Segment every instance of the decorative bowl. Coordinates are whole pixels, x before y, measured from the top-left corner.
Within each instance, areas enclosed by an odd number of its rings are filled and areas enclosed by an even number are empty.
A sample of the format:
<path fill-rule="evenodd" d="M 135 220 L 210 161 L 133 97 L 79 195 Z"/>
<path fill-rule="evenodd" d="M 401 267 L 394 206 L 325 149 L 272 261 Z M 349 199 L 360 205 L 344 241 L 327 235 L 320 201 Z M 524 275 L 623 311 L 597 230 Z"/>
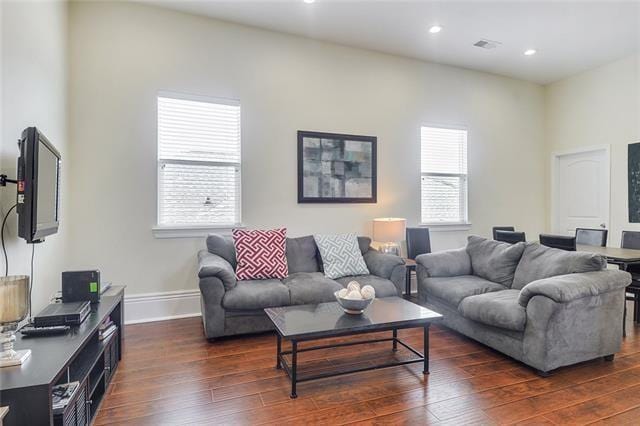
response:
<path fill-rule="evenodd" d="M 364 311 L 375 298 L 367 299 L 361 299 L 357 300 L 351 299 L 340 298 L 337 291 L 334 294 L 338 303 L 343 309 L 346 313 L 354 315 L 362 314 Z"/>

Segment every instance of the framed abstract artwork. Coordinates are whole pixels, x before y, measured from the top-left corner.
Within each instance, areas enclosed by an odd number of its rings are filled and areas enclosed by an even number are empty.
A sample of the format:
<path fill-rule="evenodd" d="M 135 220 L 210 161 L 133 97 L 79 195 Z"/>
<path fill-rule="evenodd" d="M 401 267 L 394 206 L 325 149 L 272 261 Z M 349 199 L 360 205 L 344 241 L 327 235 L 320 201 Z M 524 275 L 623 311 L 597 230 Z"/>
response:
<path fill-rule="evenodd" d="M 628 198 L 629 220 L 630 223 L 640 223 L 640 143 L 628 144 Z"/>
<path fill-rule="evenodd" d="M 304 131 L 298 131 L 298 203 L 377 203 L 377 138 L 370 136 L 362 136 Z"/>

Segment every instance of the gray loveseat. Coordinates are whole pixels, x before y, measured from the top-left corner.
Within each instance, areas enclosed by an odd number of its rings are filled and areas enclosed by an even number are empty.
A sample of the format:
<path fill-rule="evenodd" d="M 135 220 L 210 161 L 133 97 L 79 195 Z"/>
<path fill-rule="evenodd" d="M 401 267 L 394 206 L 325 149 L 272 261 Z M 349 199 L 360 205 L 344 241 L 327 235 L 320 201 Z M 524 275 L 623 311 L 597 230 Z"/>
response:
<path fill-rule="evenodd" d="M 556 368 L 600 357 L 611 360 L 621 345 L 625 287 L 631 283 L 630 275 L 623 271 L 606 269 L 606 262 L 601 256 L 582 252 L 569 252 L 542 246 L 536 243 L 518 243 L 513 245 L 471 236 L 466 248 L 423 255 L 417 257 L 418 291 L 420 302 L 444 315 L 443 324 L 535 368 L 543 375 Z"/>
<path fill-rule="evenodd" d="M 236 256 L 232 237 L 213 234 L 207 238 L 207 249 L 198 253 L 199 267 L 198 271 L 202 313 L 206 337 L 210 339 L 231 335 L 260 332 L 272 329 L 272 325 L 263 312 L 263 308 L 293 305 L 310 304 L 335 301 L 334 292 L 344 288 L 353 278 L 363 285 L 370 285 L 374 287 L 377 297 L 400 296 L 404 287 L 405 279 L 405 263 L 400 257 L 381 253 L 370 247 L 371 240 L 366 237 L 358 237 L 358 244 L 370 274 L 340 278 L 333 280 L 325 277 L 322 271 L 322 261 L 313 237 L 287 238 L 286 251 L 289 275 L 286 279 L 250 280 L 238 281 L 235 274 Z"/>

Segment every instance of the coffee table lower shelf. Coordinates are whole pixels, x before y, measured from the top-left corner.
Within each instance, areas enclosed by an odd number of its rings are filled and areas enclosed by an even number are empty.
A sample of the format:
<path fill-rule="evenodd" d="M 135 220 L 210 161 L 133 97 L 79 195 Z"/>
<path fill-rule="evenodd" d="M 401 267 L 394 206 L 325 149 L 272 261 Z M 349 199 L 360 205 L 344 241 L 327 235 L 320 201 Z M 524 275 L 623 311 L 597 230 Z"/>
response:
<path fill-rule="evenodd" d="M 423 364 L 423 374 L 429 374 L 429 323 L 423 327 L 424 353 L 422 353 L 411 346 L 405 343 L 397 337 L 397 329 L 392 329 L 392 337 L 386 338 L 371 339 L 340 343 L 314 346 L 298 349 L 298 340 L 290 339 L 293 350 L 287 351 L 282 351 L 282 336 L 277 332 L 277 347 L 276 368 L 284 370 L 291 380 L 291 392 L 290 396 L 292 399 L 297 398 L 297 383 L 304 382 L 360 372 L 399 366 L 422 362 Z M 302 377 L 298 377 L 297 371 L 298 365 L 298 354 L 302 352 L 374 343 L 379 343 L 382 342 L 392 342 L 392 351 L 396 352 L 399 344 L 417 356 L 418 358 L 407 360 L 387 363 L 333 372 L 320 373 Z M 291 364 L 287 362 L 285 355 L 291 355 Z M 319 339 L 306 339 L 303 341 L 319 340 Z M 361 332 L 353 334 L 363 334 Z M 329 336 L 321 338 L 329 338 Z"/>

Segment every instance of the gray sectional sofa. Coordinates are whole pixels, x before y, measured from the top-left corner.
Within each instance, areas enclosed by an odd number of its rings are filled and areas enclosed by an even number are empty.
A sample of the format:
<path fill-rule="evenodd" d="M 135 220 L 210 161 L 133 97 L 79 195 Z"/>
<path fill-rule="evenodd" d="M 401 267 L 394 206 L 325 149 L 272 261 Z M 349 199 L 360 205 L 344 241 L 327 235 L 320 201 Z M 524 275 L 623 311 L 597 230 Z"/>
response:
<path fill-rule="evenodd" d="M 417 256 L 418 293 L 420 302 L 444 315 L 444 325 L 535 368 L 543 375 L 556 368 L 600 357 L 611 360 L 621 345 L 625 287 L 631 283 L 630 274 L 617 270 L 606 269 L 606 261 L 600 256 L 583 252 L 569 252 L 546 247 L 536 243 L 518 243 L 513 245 L 471 236 L 465 248 Z"/>
<path fill-rule="evenodd" d="M 225 336 L 266 331 L 272 329 L 272 325 L 263 312 L 263 308 L 335 301 L 334 292 L 345 287 L 353 278 L 363 285 L 370 285 L 374 287 L 377 297 L 401 296 L 405 281 L 405 263 L 400 257 L 381 253 L 370 247 L 371 240 L 366 237 L 358 237 L 359 246 L 370 274 L 340 278 L 333 280 L 326 278 L 322 271 L 322 261 L 313 237 L 287 238 L 286 249 L 289 276 L 282 280 L 275 279 L 238 281 L 235 274 L 236 256 L 232 237 L 213 234 L 207 238 L 207 249 L 198 252 L 199 266 L 198 275 L 201 294 L 201 303 L 205 334 L 210 339 Z"/>

